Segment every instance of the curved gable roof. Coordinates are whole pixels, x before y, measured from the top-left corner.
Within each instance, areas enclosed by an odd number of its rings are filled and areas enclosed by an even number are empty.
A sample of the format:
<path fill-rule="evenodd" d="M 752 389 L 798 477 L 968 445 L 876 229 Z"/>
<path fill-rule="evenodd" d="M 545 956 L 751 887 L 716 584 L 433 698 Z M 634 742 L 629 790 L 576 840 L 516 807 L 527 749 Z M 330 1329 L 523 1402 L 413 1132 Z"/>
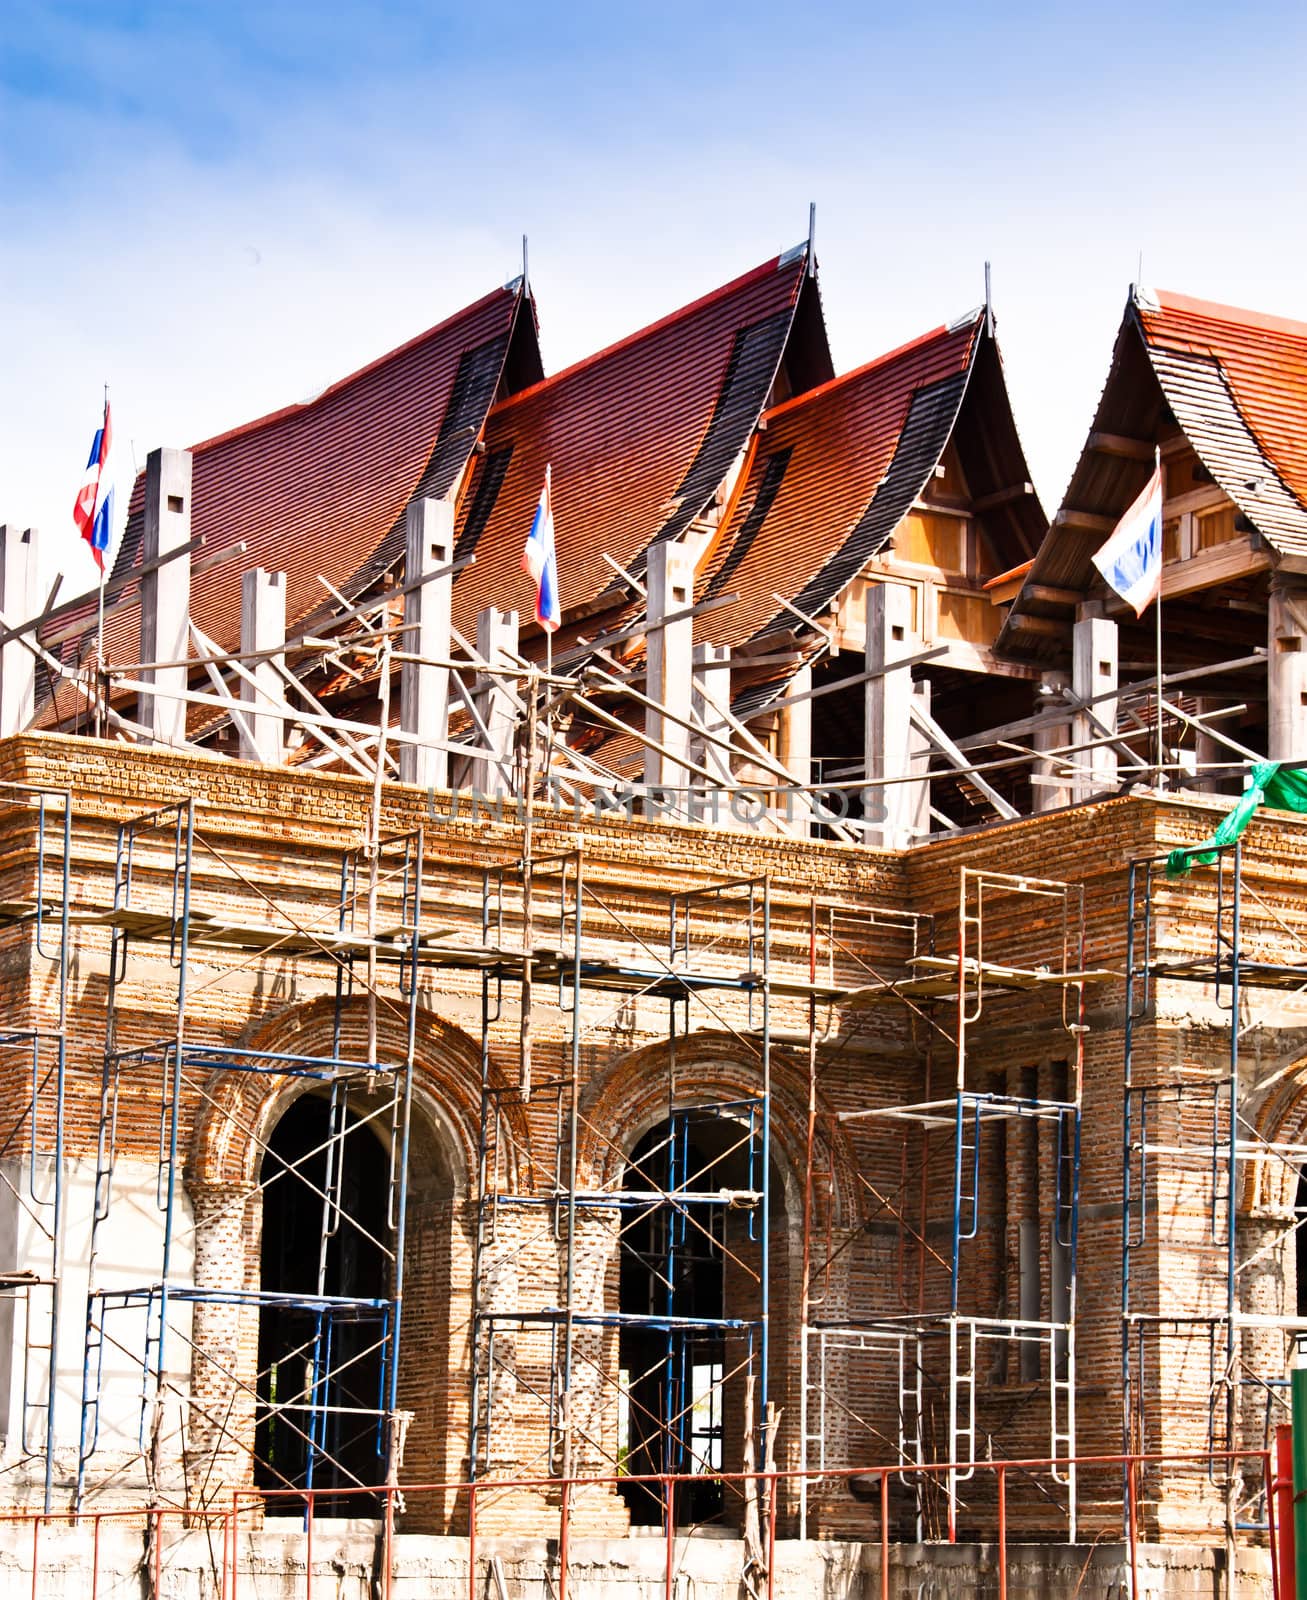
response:
<path fill-rule="evenodd" d="M 458 575 L 454 592 L 455 619 L 466 630 L 484 606 L 517 607 L 529 620 L 535 596 L 519 565 L 524 541 L 549 463 L 563 613 L 622 602 L 604 555 L 638 575 L 650 544 L 678 536 L 707 507 L 755 428 L 782 361 L 808 274 L 808 253 L 803 249 L 777 257 L 690 305 L 496 406 L 487 423 L 484 454 L 459 508 L 457 555 L 475 554 L 475 564 Z M 817 336 L 829 371 L 823 329 Z"/>
<path fill-rule="evenodd" d="M 766 413 L 745 485 L 708 568 L 702 597 L 737 591 L 740 600 L 707 623 L 715 642 L 736 645 L 758 634 L 793 627 L 798 620 L 775 604 L 779 593 L 809 616 L 822 612 L 885 544 L 923 487 L 947 443 L 961 403 L 983 321 L 981 311 L 950 327 L 941 327 L 903 347 Z"/>
<path fill-rule="evenodd" d="M 1174 424 L 1180 428 L 1214 481 L 1276 551 L 1307 555 L 1307 325 L 1200 301 L 1169 292 L 1151 293 L 1132 287 L 1092 426 L 1065 493 L 1062 506 L 1033 561 L 999 634 L 999 650 L 1048 661 L 1066 655 L 1068 606 L 1040 598 L 1056 589 L 1086 591 L 1096 578 L 1090 559 L 1106 537 L 1102 527 L 1076 523 L 1077 513 L 1099 520 L 1119 518 L 1147 480 L 1152 451 L 1123 456 L 1112 440 L 1150 444 Z"/>
<path fill-rule="evenodd" d="M 241 573 L 258 566 L 286 571 L 288 625 L 320 606 L 325 596 L 318 575 L 339 587 L 360 588 L 359 579 L 400 529 L 400 554 L 405 506 L 414 493 L 447 496 L 461 473 L 495 397 L 518 314 L 531 315 L 519 282 L 498 290 L 334 384 L 306 403 L 292 405 L 193 446 L 192 536 L 202 536 L 205 559 L 244 540 L 245 553 L 193 581 L 191 612 L 200 627 L 226 649 L 239 643 Z M 138 654 L 139 608 L 134 597 L 105 618 L 108 659 L 133 662 Z M 127 526 L 112 572 L 116 578 L 139 564 L 144 516 L 143 472 L 134 486 Z"/>
<path fill-rule="evenodd" d="M 1307 325 L 1162 292 L 1134 297 L 1134 314 L 1171 410 L 1201 460 L 1230 499 L 1281 553 L 1307 554 Z"/>

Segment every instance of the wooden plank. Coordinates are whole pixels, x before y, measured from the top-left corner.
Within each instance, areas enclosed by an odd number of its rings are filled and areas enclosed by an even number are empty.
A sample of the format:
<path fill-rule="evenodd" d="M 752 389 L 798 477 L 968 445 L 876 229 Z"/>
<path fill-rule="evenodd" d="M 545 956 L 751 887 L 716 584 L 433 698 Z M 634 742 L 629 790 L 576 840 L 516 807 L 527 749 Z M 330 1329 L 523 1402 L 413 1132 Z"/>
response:
<path fill-rule="evenodd" d="M 954 767 L 962 771 L 969 781 L 989 802 L 1004 820 L 1014 820 L 1021 814 L 969 764 L 963 754 L 935 720 L 918 704 L 914 695 L 909 710 L 910 718 Z"/>
<path fill-rule="evenodd" d="M 1021 592 L 1025 576 L 1017 576 L 999 584 L 992 581 L 984 586 L 984 590 L 988 594 L 993 605 L 998 606 L 1012 602 Z"/>
<path fill-rule="evenodd" d="M 1090 433 L 1086 448 L 1096 453 L 1133 460 L 1150 461 L 1154 458 L 1155 446 L 1152 442 L 1141 440 L 1110 432 L 1097 430 Z"/>
<path fill-rule="evenodd" d="M 1185 561 L 1164 566 L 1162 573 L 1162 595 L 1164 600 L 1233 581 L 1268 569 L 1272 564 L 1270 555 L 1263 549 L 1255 549 L 1249 536 L 1244 536 L 1233 541 L 1214 546 Z"/>

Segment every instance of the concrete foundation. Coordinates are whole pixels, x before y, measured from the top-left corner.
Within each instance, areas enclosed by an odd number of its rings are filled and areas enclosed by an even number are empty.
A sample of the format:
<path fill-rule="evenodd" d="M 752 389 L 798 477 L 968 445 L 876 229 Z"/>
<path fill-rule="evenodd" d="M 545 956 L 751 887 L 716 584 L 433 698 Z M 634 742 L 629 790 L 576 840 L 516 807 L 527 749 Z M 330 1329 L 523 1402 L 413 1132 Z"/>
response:
<path fill-rule="evenodd" d="M 103 1524 L 96 1539 L 91 1528 L 42 1527 L 36 1542 L 28 1525 L 0 1529 L 0 1600 L 40 1593 L 44 1600 L 79 1600 L 93 1590 L 105 1600 L 205 1600 L 233 1592 L 244 1600 L 371 1600 L 386 1593 L 379 1524 L 319 1522 L 314 1530 L 310 1575 L 305 1533 L 298 1525 L 238 1535 L 234 1586 L 222 1526 L 164 1534 L 157 1555 L 148 1554 L 143 1530 Z M 1008 1546 L 1007 1591 L 1010 1600 L 1046 1600 L 1075 1594 L 1081 1600 L 1118 1600 L 1130 1593 L 1130 1564 L 1124 1544 Z M 811 1600 L 874 1600 L 882 1593 L 878 1542 L 779 1541 L 773 1595 Z M 891 1546 L 889 1594 L 895 1600 L 976 1600 L 998 1593 L 997 1547 L 985 1544 Z M 566 1591 L 573 1600 L 656 1600 L 667 1595 L 665 1544 L 660 1537 L 574 1542 Z M 468 1548 L 465 1540 L 399 1534 L 388 1592 L 392 1600 L 464 1600 L 469 1593 Z M 557 1549 L 550 1541 L 517 1538 L 480 1540 L 475 1594 L 508 1600 L 559 1592 Z M 1138 1547 L 1139 1600 L 1219 1600 L 1224 1556 L 1209 1546 Z M 672 1594 L 679 1600 L 737 1600 L 741 1593 L 742 1542 L 703 1534 L 676 1539 Z M 1253 1550 L 1241 1553 L 1238 1593 L 1250 1599 L 1272 1593 L 1266 1552 Z"/>

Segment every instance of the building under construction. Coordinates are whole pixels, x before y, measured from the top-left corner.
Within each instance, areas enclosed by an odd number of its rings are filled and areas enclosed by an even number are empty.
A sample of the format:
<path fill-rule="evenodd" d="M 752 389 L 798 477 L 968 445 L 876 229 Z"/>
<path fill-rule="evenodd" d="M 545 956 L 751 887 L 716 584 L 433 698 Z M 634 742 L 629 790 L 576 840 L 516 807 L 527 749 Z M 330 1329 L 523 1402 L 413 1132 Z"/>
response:
<path fill-rule="evenodd" d="M 1291 764 L 1307 753 L 1307 327 L 1134 287 L 1066 503 L 1049 518 L 1029 485 L 988 304 L 847 375 L 833 372 L 810 241 L 556 376 L 543 376 L 531 285 L 518 279 L 305 403 L 192 447 L 150 454 L 100 607 L 36 592 L 34 531 L 0 528 L 0 903 L 5 1001 L 0 1208 L 3 1585 L 180 1596 L 569 1595 L 1278 1594 L 1277 1558 L 1292 1519 L 1275 1452 L 1307 1299 L 1297 1268 L 1307 1201 L 1307 838 Z M 1163 484 L 1161 615 L 1124 608 L 1090 560 L 1157 471 Z M 541 627 L 521 553 L 538 508 L 556 543 L 562 626 Z M 1267 808 L 1200 850 L 1251 781 Z"/>

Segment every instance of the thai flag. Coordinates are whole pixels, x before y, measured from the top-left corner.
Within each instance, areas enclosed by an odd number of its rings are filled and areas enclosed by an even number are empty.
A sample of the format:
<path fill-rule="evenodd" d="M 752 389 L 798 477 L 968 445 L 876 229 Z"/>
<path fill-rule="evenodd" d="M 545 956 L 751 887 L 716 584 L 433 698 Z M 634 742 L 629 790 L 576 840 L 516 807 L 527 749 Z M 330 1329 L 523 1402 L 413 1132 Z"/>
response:
<path fill-rule="evenodd" d="M 1163 490 L 1160 462 L 1144 489 L 1125 513 L 1109 538 L 1091 560 L 1110 587 L 1141 616 L 1146 608 L 1159 597 L 1162 569 L 1162 536 Z"/>
<path fill-rule="evenodd" d="M 104 555 L 110 540 L 113 510 L 113 496 L 111 488 L 101 499 L 103 474 L 111 443 L 110 407 L 106 398 L 103 423 L 94 436 L 83 482 L 76 499 L 73 511 L 73 520 L 81 536 L 89 544 L 100 571 L 104 571 Z"/>
<path fill-rule="evenodd" d="M 547 632 L 552 633 L 560 626 L 560 609 L 551 496 L 551 469 L 547 465 L 543 488 L 523 550 L 522 568 L 532 579 L 537 588 L 536 619 Z"/>

